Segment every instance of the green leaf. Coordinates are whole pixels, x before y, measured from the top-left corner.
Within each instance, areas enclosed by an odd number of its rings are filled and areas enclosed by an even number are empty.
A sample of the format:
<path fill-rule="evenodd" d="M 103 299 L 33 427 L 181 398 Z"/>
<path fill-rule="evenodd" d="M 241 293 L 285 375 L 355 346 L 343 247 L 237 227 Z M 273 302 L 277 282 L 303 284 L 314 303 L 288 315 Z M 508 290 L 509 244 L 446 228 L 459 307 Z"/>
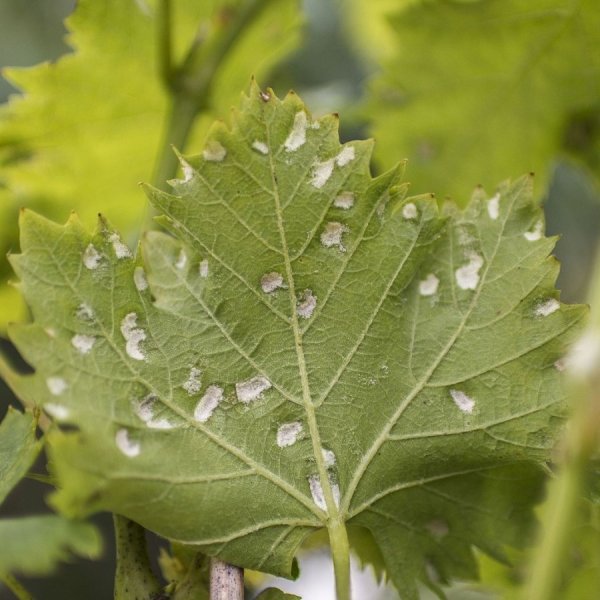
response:
<path fill-rule="evenodd" d="M 548 458 L 562 417 L 564 394 L 555 362 L 561 356 L 585 310 L 559 304 L 554 286 L 558 265 L 549 255 L 555 241 L 543 237 L 542 212 L 533 201 L 530 177 L 505 185 L 490 199 L 479 189 L 465 212 L 448 203 L 442 218 L 431 197 L 405 199 L 399 168 L 373 179 L 368 171 L 372 142 L 339 143 L 335 116 L 315 121 L 294 93 L 282 100 L 253 86 L 229 128 L 216 124 L 201 156 L 183 163 L 186 179 L 174 181 L 174 196 L 149 188 L 149 197 L 174 237 L 150 231 L 135 258 L 103 218 L 93 236 L 73 217 L 63 227 L 25 210 L 21 219 L 21 255 L 10 257 L 36 321 L 9 329 L 14 342 L 36 373 L 21 380 L 21 391 L 37 390 L 40 402 L 63 406 L 55 416 L 79 431 L 52 431 L 48 440 L 53 470 L 61 485 L 53 503 L 72 516 L 110 509 L 162 535 L 239 566 L 290 576 L 297 546 L 311 531 L 328 528 L 335 560 L 345 553 L 343 523 L 368 528 L 379 547 L 390 576 L 406 598 L 416 598 L 416 579 L 430 580 L 426 564 L 436 568 L 441 579 L 477 576 L 472 546 L 501 558 L 503 544 L 521 544 L 543 481 L 537 462 Z"/>
<path fill-rule="evenodd" d="M 267 588 L 256 597 L 256 600 L 302 600 L 299 596 L 288 594 L 276 588 Z"/>
<path fill-rule="evenodd" d="M 27 413 L 21 413 L 9 406 L 8 412 L 0 425 L 0 505 L 7 496 L 26 474 L 41 450 L 42 441 L 36 439 L 36 422 L 32 415 Z"/>
<path fill-rule="evenodd" d="M 552 159 L 567 151 L 584 159 L 600 175 L 597 149 L 600 142 L 597 124 L 600 117 L 600 13 L 596 0 L 483 0 L 467 2 L 443 1 L 418 1 L 391 19 L 397 40 L 394 58 L 384 61 L 382 71 L 373 82 L 366 108 L 378 146 L 377 158 L 383 166 L 389 166 L 397 155 L 410 157 L 411 180 L 416 190 L 434 192 L 443 197 L 449 194 L 461 204 L 466 204 L 465 191 L 479 183 L 489 187 L 511 174 L 527 170 L 539 173 L 545 183 Z"/>
<path fill-rule="evenodd" d="M 19 208 L 25 205 L 62 220 L 74 208 L 85 223 L 93 224 L 99 210 L 106 211 L 129 239 L 135 239 L 147 212 L 147 203 L 138 186 L 139 181 L 150 179 L 163 141 L 163 129 L 172 102 L 158 72 L 157 19 L 153 2 L 129 0 L 81 0 L 66 24 L 70 32 L 68 42 L 74 51 L 53 64 L 45 63 L 30 69 L 11 69 L 4 72 L 13 84 L 23 91 L 24 97 L 15 97 L 0 113 L 0 163 L 2 167 L 0 186 L 0 256 L 18 247 L 15 226 Z M 296 45 L 299 29 L 299 12 L 296 0 L 267 1 L 253 22 L 242 31 L 228 48 L 211 81 L 211 93 L 205 100 L 190 141 L 197 145 L 214 119 L 227 114 L 252 75 L 263 76 Z M 205 46 L 226 33 L 238 12 L 256 0 L 212 1 L 178 0 L 173 2 L 174 58 L 180 61 L 200 29 Z M 23 306 L 3 303 L 0 326 L 23 317 Z M 3 287 L 9 266 L 2 261 L 0 272 Z M 199 68 L 212 68 L 210 55 Z M 0 286 L 0 298 L 7 293 Z"/>
<path fill-rule="evenodd" d="M 0 520 L 0 538 L 3 542 L 0 546 L 0 574 L 15 572 L 31 576 L 48 574 L 61 562 L 67 560 L 73 555 L 89 558 L 98 558 L 102 549 L 102 541 L 96 528 L 88 523 L 72 521 L 56 515 L 44 515 Z"/>

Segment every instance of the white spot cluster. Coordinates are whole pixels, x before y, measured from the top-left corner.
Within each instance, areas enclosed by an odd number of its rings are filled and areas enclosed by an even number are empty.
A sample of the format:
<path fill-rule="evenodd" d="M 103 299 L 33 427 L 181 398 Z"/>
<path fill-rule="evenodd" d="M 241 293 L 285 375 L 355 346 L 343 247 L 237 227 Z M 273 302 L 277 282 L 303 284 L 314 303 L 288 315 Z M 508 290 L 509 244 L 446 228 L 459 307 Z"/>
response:
<path fill-rule="evenodd" d="M 68 386 L 67 382 L 61 377 L 54 376 L 46 379 L 46 384 L 51 394 L 55 396 L 59 396 L 63 394 L 67 390 Z"/>
<path fill-rule="evenodd" d="M 71 342 L 73 346 L 77 351 L 83 355 L 88 354 L 92 349 L 97 339 L 93 336 L 82 334 L 76 334 L 71 338 Z"/>
<path fill-rule="evenodd" d="M 301 422 L 292 422 L 283 424 L 278 428 L 277 435 L 277 445 L 281 448 L 291 446 L 296 443 L 299 436 L 303 429 Z"/>
<path fill-rule="evenodd" d="M 136 360 L 145 360 L 146 356 L 139 347 L 140 343 L 146 339 L 146 334 L 144 330 L 136 327 L 137 323 L 137 315 L 134 311 L 126 315 L 121 322 L 120 330 L 126 342 L 126 353 L 132 358 Z"/>
<path fill-rule="evenodd" d="M 269 149 L 266 143 L 263 142 L 258 140 L 254 140 L 252 144 L 252 148 L 264 155 L 266 155 L 269 153 Z"/>
<path fill-rule="evenodd" d="M 334 202 L 334 206 L 341 209 L 345 210 L 349 210 L 354 206 L 355 196 L 353 192 L 349 191 L 345 191 L 340 194 L 335 198 Z"/>
<path fill-rule="evenodd" d="M 188 182 L 192 180 L 194 176 L 195 171 L 188 162 L 184 159 L 180 157 L 179 159 L 180 163 L 184 176 L 184 182 Z"/>
<path fill-rule="evenodd" d="M 175 263 L 175 267 L 179 270 L 183 270 L 185 267 L 187 263 L 187 255 L 184 249 L 181 249 L 179 253 L 178 257 Z"/>
<path fill-rule="evenodd" d="M 158 398 L 155 394 L 151 393 L 140 401 L 135 408 L 136 413 L 141 420 L 151 429 L 159 429 L 164 430 L 173 429 L 175 425 L 165 418 L 155 418 L 155 407 L 158 402 Z"/>
<path fill-rule="evenodd" d="M 129 432 L 125 429 L 119 429 L 116 433 L 115 438 L 115 442 L 118 449 L 126 456 L 131 458 L 135 457 L 139 455 L 141 451 L 141 447 L 139 442 L 135 442 L 131 440 L 129 436 Z"/>
<path fill-rule="evenodd" d="M 532 230 L 528 231 L 523 234 L 526 240 L 531 242 L 539 240 L 542 238 L 543 226 L 542 221 L 538 221 L 534 226 Z"/>
<path fill-rule="evenodd" d="M 309 486 L 313 500 L 316 506 L 325 512 L 327 508 L 325 497 L 318 473 L 317 474 L 313 474 L 308 477 Z M 339 484 L 333 482 L 330 477 L 330 484 L 333 497 L 336 506 L 339 506 L 340 498 Z"/>
<path fill-rule="evenodd" d="M 272 387 L 271 382 L 266 377 L 260 375 L 235 384 L 237 398 L 241 402 L 247 404 L 260 398 L 264 392 Z"/>
<path fill-rule="evenodd" d="M 464 413 L 469 414 L 473 412 L 475 405 L 475 401 L 462 391 L 451 389 L 450 394 L 457 407 Z"/>
<path fill-rule="evenodd" d="M 205 278 L 207 278 L 209 274 L 209 264 L 207 259 L 204 259 L 200 262 L 199 267 L 199 273 L 200 277 Z"/>
<path fill-rule="evenodd" d="M 210 140 L 203 151 L 203 156 L 204 160 L 211 162 L 221 162 L 226 156 L 227 152 L 220 142 L 214 140 Z"/>
<path fill-rule="evenodd" d="M 143 291 L 148 288 L 148 284 L 145 273 L 144 269 L 140 266 L 136 266 L 134 270 L 133 279 L 134 277 L 134 282 L 135 286 L 138 291 Z"/>
<path fill-rule="evenodd" d="M 496 193 L 493 197 L 488 200 L 487 205 L 487 209 L 489 217 L 493 220 L 497 220 L 499 215 L 499 209 L 500 195 Z"/>
<path fill-rule="evenodd" d="M 322 454 L 326 469 L 327 468 L 331 468 L 335 466 L 336 464 L 336 458 L 335 453 L 331 450 L 322 448 Z"/>
<path fill-rule="evenodd" d="M 430 272 L 425 279 L 419 282 L 419 291 L 420 295 L 425 297 L 434 295 L 437 292 L 439 284 L 439 280 L 437 276 Z"/>
<path fill-rule="evenodd" d="M 303 291 L 303 295 L 297 305 L 297 313 L 301 318 L 307 319 L 311 317 L 317 305 L 317 297 L 313 295 L 312 290 L 307 289 Z"/>
<path fill-rule="evenodd" d="M 418 215 L 418 211 L 416 206 L 413 202 L 409 202 L 403 206 L 402 213 L 403 218 L 407 220 L 412 220 L 416 219 Z"/>
<path fill-rule="evenodd" d="M 205 393 L 199 401 L 194 411 L 194 418 L 196 421 L 204 423 L 211 417 L 214 411 L 222 400 L 223 398 L 223 390 L 220 386 L 212 385 L 207 388 Z"/>
<path fill-rule="evenodd" d="M 185 391 L 191 396 L 196 394 L 200 391 L 201 387 L 201 370 L 195 367 L 192 367 L 189 374 L 187 379 L 182 386 Z"/>
<path fill-rule="evenodd" d="M 482 257 L 475 253 L 470 253 L 469 258 L 469 262 L 455 271 L 455 275 L 456 281 L 459 287 L 464 290 L 475 290 L 479 282 L 479 271 L 483 265 L 484 262 Z"/>
<path fill-rule="evenodd" d="M 598 372 L 600 363 L 600 332 L 590 328 L 575 342 L 565 357 L 556 361 L 555 366 L 557 370 L 562 371 L 566 370 L 573 375 L 580 377 L 588 377 Z"/>
<path fill-rule="evenodd" d="M 85 267 L 89 270 L 95 270 L 100 264 L 102 260 L 102 257 L 93 244 L 90 243 L 86 248 L 83 254 L 82 259 Z"/>
<path fill-rule="evenodd" d="M 132 253 L 130 249 L 127 245 L 123 243 L 119 235 L 115 232 L 109 235 L 108 239 L 111 243 L 116 256 L 119 259 L 132 258 Z"/>
<path fill-rule="evenodd" d="M 315 164 L 312 176 L 311 183 L 315 188 L 319 189 L 323 187 L 332 175 L 336 163 L 340 168 L 349 164 L 355 157 L 355 150 L 353 146 L 345 146 L 336 157 Z"/>
<path fill-rule="evenodd" d="M 337 222 L 330 222 L 326 224 L 325 228 L 321 234 L 320 239 L 322 245 L 328 248 L 333 247 L 337 247 L 341 252 L 345 252 L 346 249 L 342 242 L 342 235 L 349 232 L 349 228 L 344 224 Z"/>
<path fill-rule="evenodd" d="M 60 404 L 54 403 L 49 402 L 44 404 L 43 407 L 44 411 L 52 417 L 58 420 L 65 420 L 70 416 L 70 412 L 68 408 Z"/>
<path fill-rule="evenodd" d="M 560 302 L 553 298 L 547 300 L 538 304 L 535 308 L 535 315 L 539 317 L 546 317 L 560 309 Z"/>
<path fill-rule="evenodd" d="M 282 275 L 276 272 L 273 272 L 263 275 L 260 282 L 262 291 L 268 294 L 273 292 L 280 288 L 284 287 L 283 284 L 283 279 Z"/>
<path fill-rule="evenodd" d="M 308 123 L 307 116 L 304 111 L 298 111 L 295 116 L 292 128 L 287 138 L 284 143 L 284 146 L 287 152 L 291 152 L 295 151 L 303 145 L 306 141 L 306 131 Z"/>
<path fill-rule="evenodd" d="M 345 146 L 340 152 L 337 156 L 335 160 L 337 165 L 341 167 L 345 166 L 355 159 L 355 148 L 352 146 Z"/>
<path fill-rule="evenodd" d="M 78 307 L 76 311 L 76 317 L 84 321 L 92 321 L 95 315 L 93 309 L 86 303 L 81 303 Z"/>
<path fill-rule="evenodd" d="M 323 162 L 317 163 L 314 167 L 312 175 L 311 183 L 315 188 L 319 189 L 323 187 L 332 175 L 335 163 L 335 159 L 330 159 Z"/>

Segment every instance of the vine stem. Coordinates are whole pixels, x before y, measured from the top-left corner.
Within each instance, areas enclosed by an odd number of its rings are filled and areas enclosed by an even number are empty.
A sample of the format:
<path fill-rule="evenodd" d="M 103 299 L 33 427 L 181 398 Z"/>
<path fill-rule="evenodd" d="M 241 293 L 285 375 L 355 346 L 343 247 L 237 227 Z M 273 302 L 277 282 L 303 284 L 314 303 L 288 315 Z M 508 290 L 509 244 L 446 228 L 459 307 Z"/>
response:
<path fill-rule="evenodd" d="M 528 600 L 551 600 L 560 598 L 561 582 L 564 572 L 564 565 L 568 560 L 573 528 L 581 508 L 587 483 L 589 462 L 597 448 L 600 432 L 600 395 L 597 391 L 600 387 L 600 364 L 577 365 L 577 356 L 567 358 L 567 366 L 576 370 L 571 377 L 571 396 L 573 412 L 563 444 L 563 459 L 556 479 L 550 484 L 548 505 L 544 520 L 545 527 L 539 539 L 532 559 L 529 579 L 524 598 Z M 600 333 L 600 253 L 597 253 L 589 300 L 592 311 L 588 332 L 583 335 L 597 338 Z"/>
<path fill-rule="evenodd" d="M 14 595 L 14 596 L 20 600 L 33 600 L 33 596 L 28 592 L 16 578 L 9 574 L 5 574 L 0 577 L 0 581 L 2 581 L 5 585 Z"/>
<path fill-rule="evenodd" d="M 331 521 L 328 525 L 328 531 L 335 576 L 336 596 L 337 600 L 351 600 L 350 549 L 346 526 L 344 522 L 339 518 Z"/>
<path fill-rule="evenodd" d="M 210 600 L 244 600 L 244 574 L 243 569 L 236 567 L 217 558 L 212 558 L 210 569 Z"/>

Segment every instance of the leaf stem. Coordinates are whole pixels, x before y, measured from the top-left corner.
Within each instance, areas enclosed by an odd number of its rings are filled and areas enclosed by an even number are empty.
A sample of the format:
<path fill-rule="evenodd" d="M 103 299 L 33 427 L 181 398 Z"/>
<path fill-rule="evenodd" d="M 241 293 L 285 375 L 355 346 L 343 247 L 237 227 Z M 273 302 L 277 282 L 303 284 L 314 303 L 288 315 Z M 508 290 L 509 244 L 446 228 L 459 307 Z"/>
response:
<path fill-rule="evenodd" d="M 328 530 L 331 552 L 334 568 L 336 591 L 336 596 L 337 600 L 351 600 L 350 554 L 350 549 L 347 531 L 345 524 L 340 518 L 328 522 Z"/>
<path fill-rule="evenodd" d="M 0 577 L 0 581 L 2 581 L 5 585 L 14 595 L 14 596 L 20 600 L 33 600 L 33 596 L 28 592 L 16 578 L 9 574 L 5 574 Z"/>
<path fill-rule="evenodd" d="M 210 600 L 243 600 L 244 596 L 244 574 L 243 569 L 234 566 L 216 558 L 211 559 L 210 576 Z"/>

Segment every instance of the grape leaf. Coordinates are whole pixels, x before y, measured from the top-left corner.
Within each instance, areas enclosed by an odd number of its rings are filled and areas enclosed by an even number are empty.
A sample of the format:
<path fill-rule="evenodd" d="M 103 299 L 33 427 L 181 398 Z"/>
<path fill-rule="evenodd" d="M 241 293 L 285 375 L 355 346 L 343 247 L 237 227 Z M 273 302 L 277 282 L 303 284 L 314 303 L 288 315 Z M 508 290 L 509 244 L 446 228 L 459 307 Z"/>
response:
<path fill-rule="evenodd" d="M 55 64 L 43 64 L 30 69 L 11 69 L 4 72 L 7 78 L 25 93 L 23 97 L 14 96 L 0 113 L 0 159 L 3 188 L 0 192 L 0 255 L 17 247 L 15 224 L 20 206 L 29 206 L 61 219 L 75 208 L 84 222 L 93 224 L 99 209 L 108 212 L 127 237 L 135 238 L 146 214 L 146 200 L 136 184 L 151 177 L 162 142 L 163 128 L 172 101 L 158 74 L 155 3 L 130 0 L 81 0 L 66 24 L 70 32 L 68 41 L 74 52 L 63 57 Z M 239 93 L 252 75 L 264 75 L 296 45 L 299 29 L 299 12 L 296 0 L 284 0 L 276 2 L 267 2 L 252 24 L 244 29 L 226 54 L 211 82 L 211 94 L 203 107 L 190 139 L 202 140 L 209 125 L 219 113 L 238 103 Z M 179 61 L 200 29 L 205 45 L 228 28 L 236 12 L 255 0 L 212 1 L 179 0 L 173 3 L 174 56 Z M 14 293 L 2 283 L 0 294 L 3 308 L 0 326 L 23 316 Z M 8 276 L 8 265 L 2 261 L 0 277 Z"/>
<path fill-rule="evenodd" d="M 25 413 L 21 413 L 13 408 L 9 407 L 7 414 L 0 425 L 0 505 L 7 496 L 25 475 L 35 460 L 41 449 L 42 442 L 37 440 L 35 434 L 36 424 L 32 415 Z"/>
<path fill-rule="evenodd" d="M 600 175 L 597 152 L 600 111 L 600 13 L 596 0 L 481 0 L 472 2 L 446 1 L 417 2 L 399 12 L 389 21 L 395 31 L 397 42 L 395 56 L 383 62 L 382 72 L 372 83 L 366 108 L 379 149 L 377 159 L 386 167 L 398 154 L 411 158 L 411 180 L 417 190 L 450 195 L 463 205 L 466 200 L 465 191 L 477 183 L 489 186 L 513 173 L 527 170 L 539 173 L 545 183 L 551 160 L 567 151 L 585 160 Z"/>
<path fill-rule="evenodd" d="M 503 544 L 521 544 L 543 477 L 537 462 L 548 458 L 562 416 L 564 395 L 555 362 L 562 355 L 585 309 L 560 304 L 553 286 L 559 266 L 549 255 L 555 241 L 544 237 L 541 209 L 532 201 L 531 177 L 502 185 L 491 199 L 480 189 L 464 212 L 447 203 L 441 215 L 432 197 L 406 199 L 399 167 L 373 179 L 368 168 L 373 143 L 356 141 L 340 146 L 334 115 L 315 121 L 293 92 L 282 101 L 253 85 L 229 127 L 216 123 L 200 157 L 183 160 L 185 179 L 173 181 L 174 195 L 148 187 L 149 196 L 171 234 L 148 232 L 135 256 L 103 217 L 93 235 L 73 215 L 63 227 L 25 210 L 21 217 L 21 254 L 10 258 L 35 319 L 33 324 L 10 327 L 10 337 L 36 372 L 19 380 L 19 393 L 37 399 L 56 419 L 79 430 L 50 432 L 48 442 L 52 468 L 61 485 L 53 503 L 70 516 L 106 509 L 124 515 L 163 536 L 244 567 L 290 576 L 297 546 L 308 533 L 345 522 L 369 529 L 382 553 L 390 576 L 405 598 L 416 598 L 416 579 L 427 581 L 434 566 L 441 579 L 476 576 L 473 544 L 501 559 Z"/>
<path fill-rule="evenodd" d="M 0 546 L 0 574 L 16 572 L 27 575 L 44 575 L 50 573 L 59 562 L 68 560 L 71 554 L 89 558 L 96 558 L 100 555 L 102 548 L 101 538 L 96 528 L 90 523 L 72 521 L 58 515 L 42 515 L 0 520 L 0 538 L 3 542 Z"/>
<path fill-rule="evenodd" d="M 302 600 L 299 596 L 288 594 L 276 588 L 267 588 L 260 593 L 256 598 L 256 600 Z"/>

